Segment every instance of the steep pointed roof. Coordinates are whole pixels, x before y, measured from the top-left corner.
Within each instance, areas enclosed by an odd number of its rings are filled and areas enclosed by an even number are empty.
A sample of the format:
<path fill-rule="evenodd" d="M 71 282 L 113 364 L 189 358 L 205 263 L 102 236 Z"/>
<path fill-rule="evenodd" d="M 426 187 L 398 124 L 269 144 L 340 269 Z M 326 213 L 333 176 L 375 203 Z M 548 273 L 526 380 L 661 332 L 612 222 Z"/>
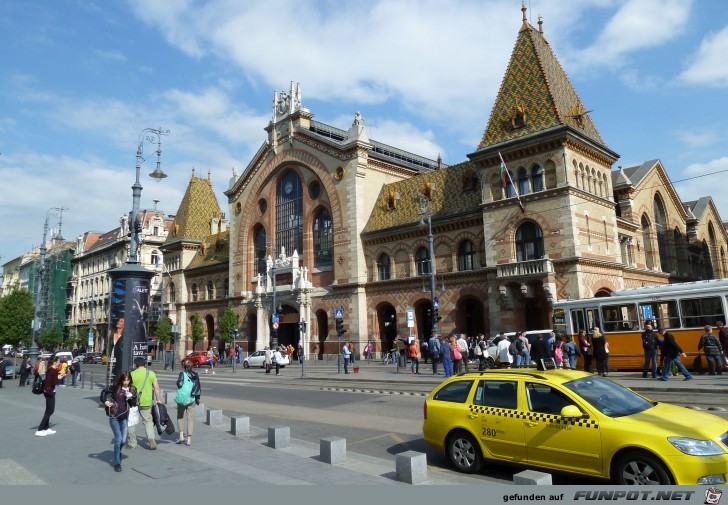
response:
<path fill-rule="evenodd" d="M 210 234 L 210 219 L 214 217 L 222 217 L 222 212 L 209 179 L 195 177 L 193 168 L 193 173 L 172 224 L 165 243 L 166 244 L 182 239 L 203 240 Z"/>
<path fill-rule="evenodd" d="M 226 230 L 222 232 L 214 234 L 208 234 L 202 242 L 202 245 L 193 259 L 187 267 L 188 270 L 200 267 L 209 267 L 226 264 L 228 263 L 229 255 L 229 243 L 230 231 Z"/>
<path fill-rule="evenodd" d="M 603 141 L 588 113 L 543 34 L 524 19 L 486 129 L 479 145 L 478 150 L 561 125 L 568 125 L 582 132 L 593 140 L 603 145 Z M 516 119 L 518 113 L 524 118 L 522 122 Z"/>

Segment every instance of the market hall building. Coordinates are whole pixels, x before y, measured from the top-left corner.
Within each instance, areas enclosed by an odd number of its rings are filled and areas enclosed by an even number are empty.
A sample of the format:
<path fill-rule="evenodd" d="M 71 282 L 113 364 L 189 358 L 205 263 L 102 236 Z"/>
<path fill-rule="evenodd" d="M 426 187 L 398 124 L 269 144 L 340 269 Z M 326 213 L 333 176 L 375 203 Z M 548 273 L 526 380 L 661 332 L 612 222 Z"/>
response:
<path fill-rule="evenodd" d="M 173 257 L 176 313 L 185 349 L 189 349 L 190 318 L 194 315 L 207 322 L 207 335 L 212 346 L 218 321 L 229 302 L 238 313 L 244 346 L 249 353 L 270 344 L 272 312 L 279 313 L 278 342 L 298 346 L 301 321 L 307 321 L 306 345 L 310 352 L 335 353 L 337 340 L 333 310 L 344 308 L 345 341 L 353 340 L 360 352 L 370 339 L 378 350 L 391 348 L 393 338 L 412 334 L 421 339 L 430 337 L 433 313 L 431 285 L 433 271 L 442 334 L 456 331 L 471 335 L 551 327 L 552 303 L 558 299 L 604 296 L 623 288 L 726 277 L 727 233 L 711 197 L 682 203 L 659 159 L 624 169 L 615 165 L 619 156 L 604 140 L 548 43 L 540 17 L 537 28 L 527 22 L 524 6 L 522 25 L 481 141 L 462 163 L 447 165 L 368 138 L 365 119 L 355 112 L 348 131 L 318 122 L 303 104 L 302 86 L 291 83 L 289 91 L 276 93 L 267 137 L 241 174 L 234 173 L 227 192 L 229 224 L 216 203 L 209 203 L 194 240 L 185 242 L 183 221 L 174 223 L 167 250 Z M 431 217 L 434 257 L 429 252 L 427 217 Z M 406 310 L 414 310 L 414 327 L 407 326 Z M 181 209 L 176 219 L 194 214 Z M 501 155 L 509 173 L 501 170 Z"/>

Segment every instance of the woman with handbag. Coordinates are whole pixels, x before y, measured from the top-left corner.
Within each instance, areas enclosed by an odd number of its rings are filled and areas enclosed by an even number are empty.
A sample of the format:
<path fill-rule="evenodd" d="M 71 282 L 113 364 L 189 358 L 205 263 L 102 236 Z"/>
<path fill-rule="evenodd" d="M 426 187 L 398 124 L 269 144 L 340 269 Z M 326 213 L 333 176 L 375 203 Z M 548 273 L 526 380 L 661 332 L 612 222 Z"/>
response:
<path fill-rule="evenodd" d="M 198 374 L 192 370 L 192 361 L 184 361 L 184 371 L 180 372 L 179 376 L 176 382 L 178 389 L 175 399 L 177 406 L 177 419 L 179 438 L 176 444 L 182 444 L 191 445 L 191 439 L 193 431 L 194 413 L 195 405 L 199 405 L 201 393 L 201 386 Z M 187 413 L 186 430 L 184 430 L 184 414 Z M 187 436 L 185 440 L 185 432 Z"/>
<path fill-rule="evenodd" d="M 34 436 L 44 437 L 49 435 L 56 434 L 55 430 L 50 429 L 49 424 L 50 418 L 54 412 L 55 408 L 55 390 L 60 381 L 66 375 L 59 373 L 60 363 L 60 358 L 56 355 L 52 361 L 51 366 L 47 371 L 45 379 L 43 383 L 43 392 L 46 402 L 45 412 L 41 422 Z"/>
<path fill-rule="evenodd" d="M 132 379 L 129 372 L 122 372 L 119 376 L 112 390 L 105 400 L 104 403 L 109 420 L 110 427 L 114 436 L 114 469 L 117 473 L 122 471 L 121 462 L 121 449 L 127 437 L 128 422 L 129 412 L 131 407 L 136 405 L 136 390 L 132 385 Z"/>

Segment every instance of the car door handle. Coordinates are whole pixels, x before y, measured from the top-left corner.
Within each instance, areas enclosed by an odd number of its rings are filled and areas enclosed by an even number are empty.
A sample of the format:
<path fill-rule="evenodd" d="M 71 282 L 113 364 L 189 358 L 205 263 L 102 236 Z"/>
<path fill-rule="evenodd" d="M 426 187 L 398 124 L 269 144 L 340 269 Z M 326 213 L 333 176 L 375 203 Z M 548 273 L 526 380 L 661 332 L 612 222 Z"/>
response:
<path fill-rule="evenodd" d="M 533 427 L 538 426 L 539 423 L 533 422 L 528 422 L 527 420 L 526 425 L 529 427 Z"/>
<path fill-rule="evenodd" d="M 476 415 L 471 414 L 467 416 L 470 419 L 475 419 L 479 417 L 480 416 Z"/>

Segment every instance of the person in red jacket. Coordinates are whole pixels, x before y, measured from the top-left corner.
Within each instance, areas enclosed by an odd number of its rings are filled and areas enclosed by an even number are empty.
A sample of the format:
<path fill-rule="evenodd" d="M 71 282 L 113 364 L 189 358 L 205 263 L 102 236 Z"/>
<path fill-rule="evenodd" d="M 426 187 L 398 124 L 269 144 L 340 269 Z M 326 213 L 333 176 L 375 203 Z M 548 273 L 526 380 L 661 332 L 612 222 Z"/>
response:
<path fill-rule="evenodd" d="M 46 406 L 43 418 L 37 429 L 35 435 L 40 437 L 55 434 L 55 430 L 50 429 L 49 424 L 50 418 L 54 412 L 55 408 L 55 389 L 65 375 L 59 373 L 60 362 L 60 358 L 56 356 L 52 361 L 51 367 L 47 370 L 44 385 L 44 394 L 46 401 Z"/>

